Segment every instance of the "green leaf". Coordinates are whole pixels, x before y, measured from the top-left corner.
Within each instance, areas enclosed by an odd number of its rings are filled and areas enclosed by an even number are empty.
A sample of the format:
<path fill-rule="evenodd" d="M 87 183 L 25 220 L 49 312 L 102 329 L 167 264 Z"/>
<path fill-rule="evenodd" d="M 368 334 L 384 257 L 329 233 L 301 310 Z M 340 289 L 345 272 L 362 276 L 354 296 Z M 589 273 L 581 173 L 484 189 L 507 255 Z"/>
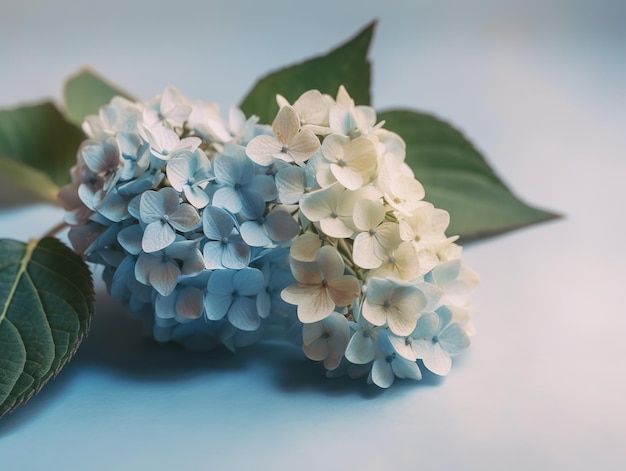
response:
<path fill-rule="evenodd" d="M 370 105 L 370 80 L 371 74 L 369 61 L 367 57 L 370 44 L 376 23 L 371 23 L 350 40 L 325 55 L 313 58 L 306 61 L 269 74 L 259 80 L 240 105 L 246 115 L 257 115 L 262 123 L 271 123 L 277 113 L 276 94 L 282 94 L 291 104 L 304 92 L 311 89 L 317 89 L 334 97 L 340 85 L 344 85 L 355 102 L 361 105 Z"/>
<path fill-rule="evenodd" d="M 56 239 L 46 238 L 27 243 L 5 239 L 0 239 L 0 352 L 0 417 L 29 399 L 34 394 L 68 362 L 87 332 L 94 307 L 93 283 L 88 267 L 80 257 Z"/>
<path fill-rule="evenodd" d="M 10 159 L 0 155 L 0 185 L 2 185 L 2 192 L 6 185 L 14 186 L 23 189 L 27 189 L 36 199 L 46 201 L 55 204 L 57 203 L 57 196 L 60 188 L 44 173 L 35 168 Z M 5 201 L 10 201 L 12 204 L 19 203 L 19 201 L 13 201 L 10 194 L 3 198 L 1 206 L 5 206 Z M 11 192 L 15 189 L 11 187 Z"/>
<path fill-rule="evenodd" d="M 53 103 L 46 102 L 41 104 L 25 106 L 8 110 L 0 110 L 0 171 L 15 182 L 47 199 L 70 179 L 69 169 L 75 163 L 77 150 L 84 136 L 81 130 L 66 120 Z"/>
<path fill-rule="evenodd" d="M 559 217 L 558 215 L 528 206 L 515 197 L 488 165 L 483 157 L 463 135 L 449 124 L 430 115 L 407 110 L 395 110 L 379 114 L 379 120 L 385 120 L 385 128 L 397 133 L 407 142 L 406 161 L 414 171 L 416 177 L 425 187 L 427 200 L 449 212 L 451 221 L 448 233 L 460 235 L 463 242 L 481 239 Z"/>
<path fill-rule="evenodd" d="M 122 91 L 115 86 L 111 84 L 94 72 L 88 69 L 82 69 L 66 81 L 64 89 L 65 103 L 68 118 L 77 125 L 81 125 L 85 117 L 92 114 L 97 114 L 100 107 L 109 103 L 113 97 L 118 95 L 133 100 L 127 93 Z"/>

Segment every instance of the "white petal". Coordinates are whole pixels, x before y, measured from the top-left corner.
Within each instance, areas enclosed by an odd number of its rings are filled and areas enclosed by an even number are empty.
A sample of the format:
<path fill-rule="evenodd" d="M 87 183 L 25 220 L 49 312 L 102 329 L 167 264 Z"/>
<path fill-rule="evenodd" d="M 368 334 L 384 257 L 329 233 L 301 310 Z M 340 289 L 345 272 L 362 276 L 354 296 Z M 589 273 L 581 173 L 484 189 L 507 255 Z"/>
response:
<path fill-rule="evenodd" d="M 297 134 L 300 127 L 300 119 L 294 108 L 290 106 L 284 106 L 278 112 L 272 124 L 272 130 L 278 141 L 283 144 L 289 144 Z"/>
<path fill-rule="evenodd" d="M 347 225 L 342 219 L 338 218 L 327 218 L 320 221 L 320 227 L 324 234 L 331 237 L 340 238 L 348 238 L 352 236 L 355 231 Z"/>
<path fill-rule="evenodd" d="M 253 138 L 246 146 L 246 153 L 251 160 L 262 166 L 270 166 L 274 160 L 274 155 L 279 153 L 282 151 L 283 145 L 274 137 L 267 135 L 261 135 Z"/>
<path fill-rule="evenodd" d="M 429 355 L 424 357 L 422 360 L 424 364 L 424 366 L 437 375 L 444 376 L 448 374 L 451 368 L 451 359 L 448 353 L 443 350 L 438 344 L 435 344 Z"/>
<path fill-rule="evenodd" d="M 171 159 L 168 163 L 166 169 L 167 177 L 172 187 L 181 193 L 183 185 L 188 181 L 190 176 L 189 161 L 188 159 L 181 156 Z"/>
<path fill-rule="evenodd" d="M 353 260 L 360 268 L 371 269 L 379 267 L 383 261 L 376 254 L 374 249 L 375 245 L 375 238 L 367 232 L 362 232 L 357 235 L 354 241 L 353 248 Z"/>
<path fill-rule="evenodd" d="M 411 346 L 412 342 L 412 338 L 408 338 L 404 336 L 389 335 L 389 339 L 395 351 L 404 358 L 411 361 L 415 362 L 416 358 L 415 354 Z"/>
<path fill-rule="evenodd" d="M 470 342 L 469 338 L 460 325 L 455 323 L 450 325 L 443 330 L 438 337 L 441 348 L 445 350 L 449 354 L 454 356 L 469 346 Z"/>
<path fill-rule="evenodd" d="M 422 375 L 420 370 L 418 366 L 415 361 L 410 361 L 400 357 L 396 357 L 391 364 L 392 369 L 394 374 L 399 378 L 404 378 L 418 380 L 422 380 Z"/>
<path fill-rule="evenodd" d="M 300 202 L 300 209 L 305 216 L 311 221 L 318 221 L 330 217 L 333 210 L 331 207 L 330 202 L 332 197 L 329 189 L 323 190 L 304 196 Z"/>
<path fill-rule="evenodd" d="M 356 202 L 354 207 L 353 218 L 356 228 L 362 231 L 366 231 L 375 228 L 384 221 L 385 213 L 385 209 L 383 204 L 378 201 L 364 199 Z"/>
<path fill-rule="evenodd" d="M 195 208 L 201 209 L 208 205 L 210 201 L 210 196 L 201 188 L 197 186 L 184 185 L 183 189 L 185 196 L 191 205 L 192 204 Z"/>
<path fill-rule="evenodd" d="M 378 386 L 382 388 L 389 388 L 394 381 L 394 374 L 392 370 L 391 365 L 385 358 L 377 358 L 374 362 L 372 366 L 371 375 L 371 381 Z"/>
<path fill-rule="evenodd" d="M 276 184 L 278 191 L 280 201 L 285 204 L 293 204 L 298 203 L 299 200 L 304 194 L 306 183 L 306 170 L 300 167 L 292 166 L 283 168 L 276 173 Z"/>
<path fill-rule="evenodd" d="M 148 224 L 145 229 L 142 240 L 142 249 L 146 252 L 153 252 L 164 249 L 172 243 L 175 239 L 175 232 L 170 225 L 159 221 Z"/>
<path fill-rule="evenodd" d="M 345 353 L 346 358 L 351 362 L 357 364 L 363 364 L 368 363 L 374 359 L 376 351 L 376 342 L 371 335 L 364 335 L 363 331 L 356 331 L 350 340 Z"/>
<path fill-rule="evenodd" d="M 331 164 L 330 167 L 331 172 L 338 182 L 348 189 L 353 190 L 357 190 L 362 186 L 364 182 L 362 176 L 349 167 L 347 166 L 340 166 L 336 164 Z"/>
<path fill-rule="evenodd" d="M 293 157 L 296 162 L 303 162 L 313 155 L 320 147 L 320 141 L 310 129 L 304 129 L 300 131 L 290 143 L 288 147 L 288 153 Z"/>

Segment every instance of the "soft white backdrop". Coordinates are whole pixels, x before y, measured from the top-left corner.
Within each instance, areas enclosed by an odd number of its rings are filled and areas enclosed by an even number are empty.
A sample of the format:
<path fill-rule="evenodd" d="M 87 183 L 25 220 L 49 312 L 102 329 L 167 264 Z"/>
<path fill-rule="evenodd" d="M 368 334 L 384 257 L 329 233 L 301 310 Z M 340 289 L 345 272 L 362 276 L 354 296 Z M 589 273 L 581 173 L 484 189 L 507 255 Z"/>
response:
<path fill-rule="evenodd" d="M 2 469 L 30 470 L 49 469 L 370 469 L 619 469 L 626 459 L 623 443 L 626 432 L 626 318 L 621 294 L 626 280 L 624 239 L 626 208 L 624 187 L 626 136 L 626 3 L 619 1 L 561 1 L 501 2 L 353 1 L 281 2 L 121 1 L 38 0 L 4 3 L 0 10 L 0 107 L 46 98 L 60 99 L 63 78 L 87 64 L 142 99 L 148 99 L 171 83 L 193 98 L 217 102 L 225 109 L 238 102 L 262 73 L 329 50 L 375 18 L 379 20 L 372 49 L 374 106 L 381 109 L 400 106 L 432 111 L 458 125 L 478 146 L 503 178 L 522 199 L 563 214 L 565 219 L 468 246 L 464 258 L 483 278 L 475 298 L 477 336 L 444 380 L 427 375 L 422 383 L 403 382 L 382 393 L 358 382 L 325 380 L 320 366 L 304 360 L 298 349 L 265 345 L 238 354 L 195 355 L 149 342 L 140 329 L 100 289 L 92 333 L 69 366 L 27 405 L 0 421 L 0 459 Z M 0 237 L 26 238 L 42 234 L 61 217 L 56 209 L 40 206 L 0 211 Z"/>

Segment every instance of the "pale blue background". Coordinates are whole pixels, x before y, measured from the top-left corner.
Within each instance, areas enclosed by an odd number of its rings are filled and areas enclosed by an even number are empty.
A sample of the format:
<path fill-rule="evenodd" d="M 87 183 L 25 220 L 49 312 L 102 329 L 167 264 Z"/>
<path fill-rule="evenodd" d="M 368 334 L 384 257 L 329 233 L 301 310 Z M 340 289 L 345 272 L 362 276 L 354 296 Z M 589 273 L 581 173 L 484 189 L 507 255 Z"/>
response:
<path fill-rule="evenodd" d="M 620 469 L 626 460 L 626 353 L 624 308 L 626 205 L 624 187 L 626 140 L 626 4 L 621 1 L 533 1 L 529 2 L 327 1 L 304 3 L 272 1 L 195 2 L 42 0 L 6 3 L 0 7 L 0 107 L 48 97 L 60 99 L 63 77 L 88 64 L 137 96 L 146 100 L 172 83 L 193 99 L 214 100 L 224 108 L 238 102 L 260 74 L 329 49 L 375 18 L 380 19 L 372 47 L 374 105 L 380 109 L 404 105 L 438 113 L 463 129 L 486 155 L 500 175 L 524 200 L 565 214 L 567 218 L 468 247 L 464 258 L 483 278 L 475 298 L 477 335 L 470 350 L 456 361 L 451 374 L 443 380 L 427 376 L 422 383 L 402 383 L 383 393 L 356 382 L 324 380 L 321 366 L 305 360 L 296 347 L 261 345 L 238 354 L 192 355 L 173 347 L 153 345 L 100 289 L 92 333 L 69 366 L 30 403 L 0 421 L 0 469 L 23 470 L 250 469 L 569 469 Z M 0 211 L 0 237 L 26 238 L 42 234 L 62 217 L 59 211 L 43 206 Z"/>

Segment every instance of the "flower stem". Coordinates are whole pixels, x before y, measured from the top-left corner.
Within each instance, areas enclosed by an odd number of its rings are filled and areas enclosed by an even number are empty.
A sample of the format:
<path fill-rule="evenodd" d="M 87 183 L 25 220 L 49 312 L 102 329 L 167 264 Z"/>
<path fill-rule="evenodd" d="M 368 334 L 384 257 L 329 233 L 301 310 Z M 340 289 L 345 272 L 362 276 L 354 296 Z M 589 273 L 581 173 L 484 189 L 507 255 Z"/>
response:
<path fill-rule="evenodd" d="M 42 237 L 43 238 L 47 237 L 51 237 L 55 235 L 65 228 L 69 226 L 69 224 L 64 221 L 62 221 L 56 225 L 46 232 Z"/>

